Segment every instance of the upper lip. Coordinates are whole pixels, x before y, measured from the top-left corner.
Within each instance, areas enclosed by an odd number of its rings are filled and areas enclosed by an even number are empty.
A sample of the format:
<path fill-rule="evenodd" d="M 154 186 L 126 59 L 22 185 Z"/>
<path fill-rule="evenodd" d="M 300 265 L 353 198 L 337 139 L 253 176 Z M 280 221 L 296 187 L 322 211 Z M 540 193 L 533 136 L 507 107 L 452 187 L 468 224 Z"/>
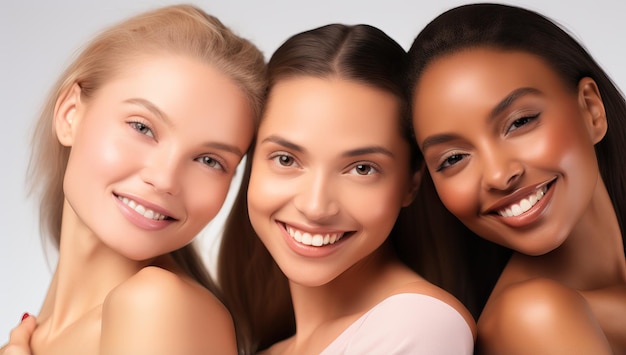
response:
<path fill-rule="evenodd" d="M 551 179 L 534 185 L 532 185 L 521 188 L 506 196 L 498 200 L 481 213 L 486 214 L 498 213 L 498 211 L 502 210 L 518 202 L 532 194 L 540 188 L 553 182 L 557 178 L 555 177 Z"/>
<path fill-rule="evenodd" d="M 173 214 L 172 212 L 160 206 L 134 195 L 130 195 L 124 194 L 114 193 L 115 196 L 120 197 L 124 197 L 134 201 L 139 204 L 146 208 L 158 213 L 171 219 L 178 220 Z"/>
<path fill-rule="evenodd" d="M 348 232 L 347 230 L 331 229 L 319 227 L 312 227 L 305 224 L 291 223 L 289 222 L 279 221 L 282 225 L 291 227 L 298 230 L 312 234 L 327 234 L 340 233 L 344 233 Z"/>

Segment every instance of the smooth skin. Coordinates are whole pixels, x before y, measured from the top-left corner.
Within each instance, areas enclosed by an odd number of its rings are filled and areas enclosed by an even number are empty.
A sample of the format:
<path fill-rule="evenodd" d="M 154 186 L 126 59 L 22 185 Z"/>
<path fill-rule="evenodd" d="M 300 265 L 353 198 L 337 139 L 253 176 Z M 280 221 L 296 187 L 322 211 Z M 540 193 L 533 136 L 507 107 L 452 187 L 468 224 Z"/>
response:
<path fill-rule="evenodd" d="M 401 293 L 417 293 L 429 295 L 449 304 L 466 317 L 467 324 L 474 325 L 470 314 L 454 297 L 423 279 L 395 258 L 386 240 L 401 208 L 409 204 L 414 198 L 419 177 L 410 172 L 409 148 L 399 131 L 397 97 L 376 88 L 339 78 L 318 78 L 302 76 L 279 81 L 272 89 L 258 135 L 248 193 L 248 208 L 251 221 L 258 235 L 289 280 L 296 321 L 297 333 L 266 350 L 267 354 L 319 354 L 351 324 L 367 311 L 389 296 Z"/>
<path fill-rule="evenodd" d="M 33 316 L 28 316 L 15 328 L 11 332 L 8 344 L 0 348 L 0 354 L 5 355 L 31 355 L 30 347 L 29 343 L 32 335 L 37 325 L 37 319 Z"/>
<path fill-rule="evenodd" d="M 497 283 L 478 322 L 478 346 L 482 352 L 490 354 L 606 354 L 626 352 L 626 328 L 621 320 L 626 319 L 626 265 L 621 233 L 611 201 L 599 172 L 594 147 L 604 136 L 608 128 L 603 102 L 594 81 L 589 78 L 581 79 L 576 90 L 569 89 L 551 67 L 540 58 L 529 53 L 478 47 L 441 57 L 429 64 L 417 85 L 413 100 L 415 133 L 440 198 L 447 208 L 474 232 L 489 240 L 514 250 L 514 254 Z"/>
<path fill-rule="evenodd" d="M 242 91 L 232 80 L 212 67 L 192 57 L 159 52 L 136 57 L 87 100 L 77 84 L 59 98 L 55 115 L 56 132 L 60 143 L 72 148 L 64 181 L 65 201 L 59 263 L 38 319 L 39 323 L 31 342 L 33 352 L 39 354 L 68 354 L 68 349 L 76 349 L 82 354 L 224 354 L 237 352 L 233 322 L 229 313 L 213 294 L 180 271 L 167 254 L 188 244 L 217 213 L 222 206 L 236 168 L 251 141 L 253 129 L 252 114 Z"/>

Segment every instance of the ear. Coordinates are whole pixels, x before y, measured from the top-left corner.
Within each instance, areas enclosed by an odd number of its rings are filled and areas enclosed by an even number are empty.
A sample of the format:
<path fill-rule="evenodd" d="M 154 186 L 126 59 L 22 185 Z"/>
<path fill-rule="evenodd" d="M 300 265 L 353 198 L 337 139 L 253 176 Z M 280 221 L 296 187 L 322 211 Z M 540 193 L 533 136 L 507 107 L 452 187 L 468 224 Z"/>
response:
<path fill-rule="evenodd" d="M 606 133 L 608 126 L 605 109 L 599 90 L 595 81 L 588 77 L 581 79 L 578 86 L 578 95 L 579 105 L 583 113 L 586 125 L 593 143 L 595 144 L 602 140 Z"/>
<path fill-rule="evenodd" d="M 59 96 L 55 105 L 54 118 L 55 129 L 57 137 L 60 143 L 65 146 L 72 146 L 79 119 L 79 109 L 81 105 L 81 89 L 78 84 L 74 83 L 70 88 L 63 92 Z"/>
<path fill-rule="evenodd" d="M 423 169 L 418 169 L 413 175 L 411 179 L 409 191 L 407 193 L 403 201 L 402 207 L 406 207 L 408 206 L 413 202 L 417 195 L 419 188 L 421 180 L 422 174 Z"/>

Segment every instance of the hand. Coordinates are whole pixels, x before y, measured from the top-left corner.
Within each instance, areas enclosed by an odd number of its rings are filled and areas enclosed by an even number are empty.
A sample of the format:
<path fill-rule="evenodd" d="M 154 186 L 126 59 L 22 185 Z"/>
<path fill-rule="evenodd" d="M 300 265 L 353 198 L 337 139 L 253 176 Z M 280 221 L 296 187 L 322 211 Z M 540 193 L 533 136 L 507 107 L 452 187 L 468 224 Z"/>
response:
<path fill-rule="evenodd" d="M 18 326 L 11 331 L 9 343 L 0 349 L 0 355 L 31 355 L 30 345 L 30 339 L 37 325 L 35 316 L 28 315 Z"/>

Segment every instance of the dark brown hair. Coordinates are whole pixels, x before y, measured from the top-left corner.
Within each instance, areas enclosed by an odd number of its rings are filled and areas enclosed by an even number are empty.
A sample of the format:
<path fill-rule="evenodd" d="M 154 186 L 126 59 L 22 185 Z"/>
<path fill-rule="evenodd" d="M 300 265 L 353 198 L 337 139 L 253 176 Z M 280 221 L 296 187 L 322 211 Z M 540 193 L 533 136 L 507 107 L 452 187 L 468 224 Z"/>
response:
<path fill-rule="evenodd" d="M 273 55 L 268 64 L 268 95 L 276 83 L 293 77 L 315 77 L 322 78 L 335 77 L 371 86 L 392 94 L 398 99 L 398 129 L 411 149 L 411 161 L 412 173 L 423 167 L 423 161 L 413 137 L 408 107 L 408 98 L 405 84 L 406 54 L 401 46 L 379 29 L 366 25 L 349 26 L 338 24 L 332 24 L 298 34 L 288 39 Z M 256 352 L 295 333 L 295 321 L 287 280 L 255 233 L 249 221 L 246 198 L 251 166 L 251 157 L 249 154 L 242 184 L 225 228 L 218 263 L 218 280 L 235 320 L 240 348 L 245 353 Z M 436 282 L 439 277 L 441 265 L 431 239 L 419 229 L 421 218 L 415 211 L 418 207 L 412 205 L 402 209 L 388 240 L 394 248 L 399 259 L 421 274 Z"/>
<path fill-rule="evenodd" d="M 626 104 L 623 95 L 608 76 L 579 42 L 553 21 L 538 13 L 518 7 L 496 4 L 472 4 L 454 8 L 443 13 L 427 25 L 415 39 L 409 51 L 408 88 L 413 91 L 428 65 L 439 58 L 468 48 L 483 47 L 525 52 L 538 56 L 548 63 L 570 89 L 576 91 L 580 80 L 586 77 L 592 78 L 597 84 L 605 107 L 609 128 L 603 140 L 596 144 L 595 148 L 601 174 L 611 198 L 622 232 L 626 226 L 626 169 L 619 154 L 626 146 Z M 511 251 L 487 242 L 480 241 L 478 236 L 465 227 L 449 213 L 445 214 L 436 213 L 435 217 L 440 219 L 435 224 L 444 229 L 449 227 L 449 231 L 441 232 L 454 243 L 463 246 L 457 260 L 460 278 L 464 278 L 466 282 L 452 283 L 464 286 L 454 292 L 463 302 L 472 299 L 470 308 L 476 316 L 480 312 Z M 428 203 L 432 209 L 445 210 L 435 193 L 430 193 L 432 200 Z M 424 180 L 432 185 L 431 177 L 425 172 Z M 428 191 L 434 191 L 434 186 L 428 186 Z M 429 192 L 422 190 L 424 196 Z"/>

